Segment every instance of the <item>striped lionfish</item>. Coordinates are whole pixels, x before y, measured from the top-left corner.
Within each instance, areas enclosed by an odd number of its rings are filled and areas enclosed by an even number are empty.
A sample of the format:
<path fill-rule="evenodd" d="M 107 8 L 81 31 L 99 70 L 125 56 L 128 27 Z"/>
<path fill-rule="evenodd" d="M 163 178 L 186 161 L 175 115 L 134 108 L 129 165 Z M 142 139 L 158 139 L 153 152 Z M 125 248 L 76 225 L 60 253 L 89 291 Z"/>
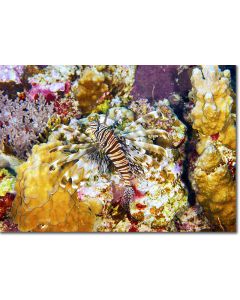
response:
<path fill-rule="evenodd" d="M 121 176 L 124 186 L 124 190 L 120 205 L 127 214 L 131 218 L 129 206 L 130 202 L 134 200 L 135 190 L 131 180 L 135 178 L 138 179 L 144 177 L 144 169 L 147 168 L 144 161 L 144 157 L 147 152 L 157 154 L 162 156 L 166 154 L 166 150 L 162 147 L 153 143 L 153 139 L 160 136 L 168 140 L 167 132 L 161 129 L 145 129 L 143 125 L 147 123 L 151 120 L 160 118 L 160 116 L 155 110 L 134 121 L 129 123 L 123 130 L 119 130 L 116 126 L 107 125 L 107 115 L 101 115 L 98 120 L 91 121 L 87 121 L 87 129 L 78 136 L 78 144 L 73 143 L 59 146 L 50 151 L 61 151 L 67 154 L 64 158 L 53 162 L 50 167 L 50 170 L 66 167 L 66 171 L 63 176 L 61 184 L 65 188 L 67 183 L 71 183 L 73 189 L 77 190 L 79 182 L 78 170 L 86 166 L 83 159 L 86 157 L 91 161 L 97 163 L 99 172 L 104 173 L 115 170 Z M 65 131 L 69 130 L 68 126 L 63 125 Z M 100 123 L 101 118 L 105 120 Z"/>

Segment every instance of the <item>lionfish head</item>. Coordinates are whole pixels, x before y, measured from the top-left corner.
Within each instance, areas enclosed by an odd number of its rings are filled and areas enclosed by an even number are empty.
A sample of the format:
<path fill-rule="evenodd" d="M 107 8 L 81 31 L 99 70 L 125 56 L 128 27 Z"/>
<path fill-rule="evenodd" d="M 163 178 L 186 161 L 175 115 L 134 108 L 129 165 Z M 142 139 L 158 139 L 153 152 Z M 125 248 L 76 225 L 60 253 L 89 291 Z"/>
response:
<path fill-rule="evenodd" d="M 97 121 L 93 121 L 89 123 L 89 126 L 92 130 L 96 130 L 97 129 L 99 125 Z"/>
<path fill-rule="evenodd" d="M 94 121 L 90 122 L 88 125 L 88 129 L 87 127 L 86 133 L 92 137 L 93 139 L 94 135 L 94 134 L 97 129 L 99 125 L 98 122 Z"/>

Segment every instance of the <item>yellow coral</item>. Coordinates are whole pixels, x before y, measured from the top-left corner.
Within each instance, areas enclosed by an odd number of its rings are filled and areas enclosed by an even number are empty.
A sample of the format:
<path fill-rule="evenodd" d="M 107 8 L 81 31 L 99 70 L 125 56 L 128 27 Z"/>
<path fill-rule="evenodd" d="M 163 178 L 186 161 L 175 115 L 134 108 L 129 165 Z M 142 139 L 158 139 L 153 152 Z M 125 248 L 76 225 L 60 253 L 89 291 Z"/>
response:
<path fill-rule="evenodd" d="M 32 155 L 27 162 L 21 165 L 18 170 L 18 175 L 16 185 L 16 191 L 17 195 L 13 203 L 12 213 L 15 223 L 17 223 L 20 231 L 42 231 L 57 232 L 62 231 L 66 232 L 85 231 L 91 231 L 94 223 L 96 214 L 100 212 L 101 208 L 101 204 L 96 200 L 80 202 L 77 198 L 77 193 L 68 186 L 64 189 L 60 186 L 61 170 L 57 168 L 54 172 L 49 172 L 49 164 L 54 160 L 62 157 L 63 154 L 57 151 L 50 153 L 49 151 L 61 143 L 58 142 L 33 146 Z"/>
<path fill-rule="evenodd" d="M 105 100 L 105 101 L 97 106 L 96 109 L 93 110 L 93 113 L 101 112 L 105 114 L 106 114 L 109 109 L 110 105 L 110 100 Z"/>
<path fill-rule="evenodd" d="M 194 99 L 195 105 L 191 113 L 194 129 L 198 130 L 201 139 L 206 139 L 206 137 L 216 134 L 220 134 L 219 140 L 224 144 L 234 149 L 236 148 L 236 132 L 232 112 L 233 98 L 231 97 L 232 93 L 230 86 L 230 72 L 228 71 L 221 72 L 217 66 L 203 66 L 202 71 L 198 68 L 194 68 L 191 80 L 193 87 L 192 91 L 190 93 L 190 97 Z M 203 150 L 205 148 L 199 148 L 199 151 Z"/>
<path fill-rule="evenodd" d="M 85 67 L 77 84 L 74 88 L 74 92 L 77 99 L 79 103 L 80 108 L 84 114 L 92 112 L 97 106 L 101 104 L 107 99 L 111 99 L 116 96 L 120 96 L 123 98 L 128 98 L 134 82 L 135 67 L 133 66 L 123 67 L 125 66 L 102 66 L 98 65 L 100 66 Z"/>
<path fill-rule="evenodd" d="M 75 93 L 78 101 L 79 101 L 79 105 L 83 113 L 89 113 L 96 105 L 101 103 L 99 99 L 104 95 L 104 93 L 108 92 L 108 86 L 105 82 L 104 83 L 105 79 L 104 75 L 96 70 L 89 69 L 85 69 L 83 74 L 79 81 L 77 89 L 75 89 Z"/>
<path fill-rule="evenodd" d="M 221 155 L 217 149 L 213 144 L 209 144 L 202 154 L 198 159 L 196 163 L 196 167 L 193 174 L 193 184 L 195 187 L 197 194 L 197 200 L 204 208 L 208 216 L 213 223 L 222 229 L 229 231 L 235 231 L 236 215 L 236 185 L 228 168 L 221 158 Z"/>
<path fill-rule="evenodd" d="M 0 197 L 4 196 L 8 193 L 13 193 L 14 189 L 15 181 L 15 177 L 8 172 L 8 170 L 4 169 L 0 169 Z"/>
<path fill-rule="evenodd" d="M 196 148 L 200 156 L 197 161 L 192 176 L 192 182 L 197 194 L 197 199 L 206 211 L 209 218 L 214 224 L 223 230 L 231 231 L 235 231 L 236 219 L 236 182 L 228 164 L 236 160 L 236 137 L 235 116 L 232 112 L 234 101 L 232 97 L 233 93 L 230 87 L 230 73 L 227 69 L 223 72 L 216 66 L 203 66 L 202 71 L 198 68 L 194 69 L 191 80 L 193 87 L 189 96 L 193 99 L 195 106 L 192 111 L 191 115 L 193 122 L 193 128 L 197 130 L 199 134 L 199 141 Z"/>

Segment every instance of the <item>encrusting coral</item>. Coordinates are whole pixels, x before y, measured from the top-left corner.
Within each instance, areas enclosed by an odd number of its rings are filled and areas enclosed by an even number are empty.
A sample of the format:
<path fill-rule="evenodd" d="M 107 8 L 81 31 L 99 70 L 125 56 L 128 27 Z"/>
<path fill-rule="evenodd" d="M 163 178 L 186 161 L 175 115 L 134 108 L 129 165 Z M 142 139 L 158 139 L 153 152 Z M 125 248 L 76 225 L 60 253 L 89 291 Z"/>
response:
<path fill-rule="evenodd" d="M 236 117 L 233 111 L 233 103 L 234 105 L 233 93 L 230 87 L 230 72 L 226 70 L 222 72 L 217 66 L 203 66 L 202 69 L 194 68 L 191 80 L 193 88 L 189 95 L 195 105 L 192 111 L 191 115 L 193 122 L 193 128 L 197 130 L 199 134 L 199 141 L 196 148 L 200 156 L 195 163 L 194 169 L 191 175 L 192 180 L 192 184 L 196 192 L 196 199 L 203 207 L 208 217 L 215 226 L 225 231 L 236 231 L 236 184 L 235 177 L 236 149 L 236 132 L 235 121 Z"/>
<path fill-rule="evenodd" d="M 91 138 L 85 134 L 91 118 L 98 118 L 101 122 L 105 119 L 105 115 L 93 114 L 89 117 L 78 120 L 72 119 L 68 126 L 62 125 L 50 135 L 48 143 L 33 147 L 32 156 L 19 168 L 16 189 L 17 195 L 14 201 L 12 213 L 15 221 L 21 231 L 166 231 L 177 211 L 187 207 L 187 192 L 181 180 L 181 166 L 183 157 L 181 146 L 185 137 L 185 127 L 172 112 L 167 101 L 160 101 L 152 108 L 150 113 L 135 118 L 134 112 L 124 107 L 114 107 L 110 109 L 107 121 L 108 127 L 117 122 L 115 131 L 121 138 L 125 138 L 127 147 L 136 160 L 141 160 L 145 175 L 141 179 L 136 176 L 133 180 L 133 184 L 135 191 L 135 199 L 130 205 L 130 211 L 135 220 L 133 224 L 119 205 L 124 187 L 119 173 L 112 169 L 107 170 L 104 166 L 100 167 L 98 158 L 83 154 Z M 67 154 L 67 149 L 74 150 L 72 155 Z M 161 129 L 164 122 L 165 129 Z M 157 144 L 152 143 L 157 140 Z M 165 144 L 163 140 L 168 140 Z"/>

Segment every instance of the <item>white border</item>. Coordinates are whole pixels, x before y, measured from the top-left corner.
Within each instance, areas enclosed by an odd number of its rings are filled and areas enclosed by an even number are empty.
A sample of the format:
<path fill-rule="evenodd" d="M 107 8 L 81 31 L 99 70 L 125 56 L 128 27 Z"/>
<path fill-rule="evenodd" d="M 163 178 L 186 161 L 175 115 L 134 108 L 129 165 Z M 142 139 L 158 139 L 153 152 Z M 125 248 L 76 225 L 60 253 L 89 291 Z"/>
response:
<path fill-rule="evenodd" d="M 126 299 L 180 299 L 190 300 L 214 299 L 221 300 L 237 298 L 240 265 L 239 260 L 240 255 L 239 238 L 238 234 L 83 234 L 46 234 L 42 235 L 28 234 L 7 235 L 0 234 L 0 299 L 42 299 Z M 199 1 L 121 0 L 82 1 L 78 0 L 58 1 L 43 0 L 39 1 L 12 1 L 0 3 L 1 14 L 0 21 L 0 64 L 7 64 L 126 64 L 237 64 L 239 60 L 239 23 L 237 1 L 217 1 L 203 0 Z"/>

